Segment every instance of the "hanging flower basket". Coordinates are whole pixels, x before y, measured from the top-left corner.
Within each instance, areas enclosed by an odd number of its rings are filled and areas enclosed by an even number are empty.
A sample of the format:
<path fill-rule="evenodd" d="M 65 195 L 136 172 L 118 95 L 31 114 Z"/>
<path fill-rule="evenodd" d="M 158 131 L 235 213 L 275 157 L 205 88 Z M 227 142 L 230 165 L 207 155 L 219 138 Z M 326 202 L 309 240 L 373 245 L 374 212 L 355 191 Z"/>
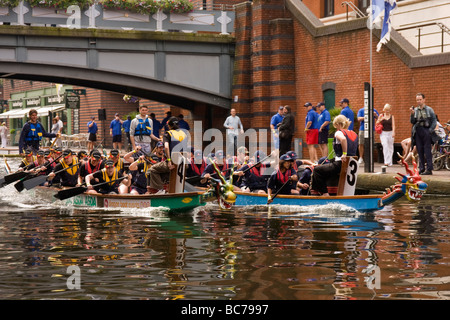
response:
<path fill-rule="evenodd" d="M 189 12 L 193 10 L 193 4 L 188 0 L 159 0 L 161 1 L 153 0 L 101 0 L 97 2 L 105 8 L 120 10 L 126 10 L 142 14 L 147 15 L 153 14 L 159 11 L 160 9 L 165 12 L 184 13 Z"/>
<path fill-rule="evenodd" d="M 129 95 L 124 95 L 123 100 L 128 103 L 134 103 L 139 102 L 140 99 L 137 97 Z"/>
<path fill-rule="evenodd" d="M 53 8 L 66 9 L 70 6 L 73 5 L 77 5 L 81 8 L 87 8 L 92 5 L 93 5 L 95 1 L 93 0 L 82 0 L 78 1 L 72 0 L 27 0 L 31 7 L 44 7 Z"/>

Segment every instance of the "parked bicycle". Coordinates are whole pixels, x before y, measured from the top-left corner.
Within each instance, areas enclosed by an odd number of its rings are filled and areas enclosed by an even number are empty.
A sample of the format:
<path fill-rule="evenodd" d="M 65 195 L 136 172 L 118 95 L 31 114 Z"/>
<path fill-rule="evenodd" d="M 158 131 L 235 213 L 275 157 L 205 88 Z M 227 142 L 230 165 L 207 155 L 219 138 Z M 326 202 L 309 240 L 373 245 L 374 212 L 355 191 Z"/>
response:
<path fill-rule="evenodd" d="M 443 143 L 444 144 L 439 145 L 438 143 L 434 144 L 432 149 L 433 165 L 433 169 L 436 170 L 440 170 L 445 166 L 446 170 L 450 170 L 450 141 L 448 140 Z"/>

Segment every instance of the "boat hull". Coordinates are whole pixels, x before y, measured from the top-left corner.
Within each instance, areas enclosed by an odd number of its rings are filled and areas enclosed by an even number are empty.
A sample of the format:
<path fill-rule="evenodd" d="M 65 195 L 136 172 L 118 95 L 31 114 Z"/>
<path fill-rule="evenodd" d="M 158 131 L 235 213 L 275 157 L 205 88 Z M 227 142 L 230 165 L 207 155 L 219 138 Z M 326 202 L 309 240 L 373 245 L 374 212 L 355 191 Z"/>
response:
<path fill-rule="evenodd" d="M 274 200 L 271 205 L 306 206 L 342 205 L 352 208 L 360 212 L 366 212 L 378 210 L 384 206 L 382 200 L 383 195 L 369 195 L 347 196 L 331 196 L 329 197 L 313 196 L 278 195 Z M 236 192 L 236 206 L 263 205 L 267 205 L 267 195 L 261 195 L 257 194 Z"/>
<path fill-rule="evenodd" d="M 203 192 L 185 192 L 185 193 L 154 195 L 133 195 L 127 194 L 123 195 L 113 194 L 90 194 L 84 193 L 61 201 L 67 205 L 71 205 L 77 207 L 100 208 L 133 209 L 138 209 L 154 207 L 163 207 L 167 209 L 171 212 L 181 212 L 188 211 L 200 206 L 206 205 L 202 198 Z M 57 189 L 42 187 L 37 187 L 36 190 L 37 196 L 44 196 L 47 198 L 51 197 L 53 201 L 57 201 L 52 195 L 59 190 Z"/>

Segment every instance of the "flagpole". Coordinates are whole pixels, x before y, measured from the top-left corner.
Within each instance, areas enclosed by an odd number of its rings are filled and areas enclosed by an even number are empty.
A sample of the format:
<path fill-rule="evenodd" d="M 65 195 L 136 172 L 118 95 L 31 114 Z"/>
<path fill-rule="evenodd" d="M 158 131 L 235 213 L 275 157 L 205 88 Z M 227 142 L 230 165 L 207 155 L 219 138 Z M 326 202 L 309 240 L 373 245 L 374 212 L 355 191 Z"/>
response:
<path fill-rule="evenodd" d="M 370 156 L 369 161 L 369 172 L 374 172 L 373 157 L 373 146 L 374 142 L 373 135 L 373 108 L 373 91 L 372 87 L 373 79 L 373 64 L 372 66 L 373 60 L 373 16 L 374 15 L 370 14 L 370 24 L 371 28 L 369 29 L 370 33 L 369 57 L 370 61 L 370 68 L 369 83 L 370 81 L 369 101 L 368 128 L 369 134 L 368 136 L 370 141 L 369 156 Z M 372 7 L 372 0 L 370 0 L 371 4 Z"/>

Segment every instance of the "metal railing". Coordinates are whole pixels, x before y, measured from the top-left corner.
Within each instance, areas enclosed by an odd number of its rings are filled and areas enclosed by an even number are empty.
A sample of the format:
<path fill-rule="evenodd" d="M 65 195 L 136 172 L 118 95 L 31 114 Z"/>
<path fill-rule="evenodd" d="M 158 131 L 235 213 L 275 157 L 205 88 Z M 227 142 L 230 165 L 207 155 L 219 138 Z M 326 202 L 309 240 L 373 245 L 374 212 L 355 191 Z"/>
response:
<path fill-rule="evenodd" d="M 349 18 L 349 8 L 350 8 L 355 12 L 357 17 L 359 18 L 363 18 L 367 16 L 353 3 L 348 1 L 344 1 L 341 3 L 341 7 L 342 6 L 346 5 L 346 20 L 350 19 Z"/>
<path fill-rule="evenodd" d="M 431 23 L 426 23 L 407 27 L 401 28 L 396 29 L 396 31 L 402 31 L 414 29 L 418 29 L 418 33 L 416 36 L 418 40 L 417 47 L 418 51 L 435 48 L 441 48 L 441 53 L 443 53 L 446 46 L 450 46 L 450 43 L 445 44 L 445 33 L 450 34 L 450 29 L 444 24 L 440 22 L 433 22 Z M 425 46 L 427 47 L 421 46 L 421 41 L 422 37 L 429 36 L 433 35 L 441 35 L 441 45 Z M 440 28 L 440 31 L 436 32 L 422 33 L 422 28 L 429 27 L 432 26 L 436 26 Z"/>

